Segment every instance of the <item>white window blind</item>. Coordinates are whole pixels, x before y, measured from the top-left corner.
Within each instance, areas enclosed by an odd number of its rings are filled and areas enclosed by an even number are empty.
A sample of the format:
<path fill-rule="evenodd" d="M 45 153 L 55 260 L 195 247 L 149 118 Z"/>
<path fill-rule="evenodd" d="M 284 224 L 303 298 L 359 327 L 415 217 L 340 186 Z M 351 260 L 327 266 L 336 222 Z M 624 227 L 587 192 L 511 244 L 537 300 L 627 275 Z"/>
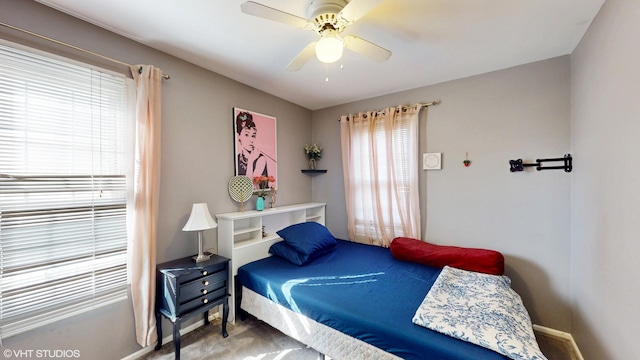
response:
<path fill-rule="evenodd" d="M 127 116 L 127 90 L 124 77 L 108 74 L 73 63 L 0 44 L 0 339 L 125 298 L 127 281 L 126 185 L 125 144 L 125 120 Z"/>

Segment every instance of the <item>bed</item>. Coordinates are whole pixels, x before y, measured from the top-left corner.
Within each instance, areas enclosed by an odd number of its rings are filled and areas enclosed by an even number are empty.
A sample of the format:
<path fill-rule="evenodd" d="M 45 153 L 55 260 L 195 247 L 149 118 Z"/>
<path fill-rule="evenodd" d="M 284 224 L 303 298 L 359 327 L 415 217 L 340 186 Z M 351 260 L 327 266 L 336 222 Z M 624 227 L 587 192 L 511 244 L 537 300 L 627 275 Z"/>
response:
<path fill-rule="evenodd" d="M 495 351 L 416 325 L 412 321 L 427 294 L 443 270 L 435 267 L 395 259 L 389 249 L 341 240 L 337 240 L 331 252 L 322 253 L 302 266 L 278 256 L 272 256 L 244 265 L 238 269 L 238 280 L 242 286 L 241 308 L 286 334 L 335 359 L 467 359 L 472 360 L 508 359 Z"/>

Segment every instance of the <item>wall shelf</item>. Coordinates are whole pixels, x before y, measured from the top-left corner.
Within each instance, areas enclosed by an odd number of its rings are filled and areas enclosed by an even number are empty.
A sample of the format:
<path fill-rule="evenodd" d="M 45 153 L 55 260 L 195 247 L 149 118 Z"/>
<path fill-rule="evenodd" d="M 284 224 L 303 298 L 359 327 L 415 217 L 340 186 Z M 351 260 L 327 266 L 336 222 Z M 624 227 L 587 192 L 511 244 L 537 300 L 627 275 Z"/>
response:
<path fill-rule="evenodd" d="M 301 172 L 303 173 L 316 174 L 321 173 L 325 173 L 328 171 L 325 169 L 302 169 Z"/>

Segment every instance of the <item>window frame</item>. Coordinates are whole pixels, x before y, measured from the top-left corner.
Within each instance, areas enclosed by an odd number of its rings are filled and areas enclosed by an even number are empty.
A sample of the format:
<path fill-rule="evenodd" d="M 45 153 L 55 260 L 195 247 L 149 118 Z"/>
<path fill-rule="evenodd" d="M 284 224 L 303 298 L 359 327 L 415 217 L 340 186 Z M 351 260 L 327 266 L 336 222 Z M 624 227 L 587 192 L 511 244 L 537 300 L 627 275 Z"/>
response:
<path fill-rule="evenodd" d="M 117 174 L 103 173 L 99 170 L 91 173 L 52 174 L 24 171 L 19 173 L 10 168 L 2 169 L 10 161 L 0 162 L 0 199 L 10 193 L 17 199 L 20 189 L 31 189 L 23 194 L 26 199 L 31 200 L 46 193 L 67 190 L 71 197 L 91 193 L 94 200 L 78 201 L 75 206 L 46 207 L 38 212 L 36 208 L 20 208 L 19 202 L 0 202 L 0 340 L 17 334 L 113 303 L 127 299 L 128 222 L 131 217 L 134 136 L 134 82 L 125 75 L 0 39 L 0 61 L 7 60 L 9 51 L 29 57 L 42 68 L 58 66 L 76 70 L 104 79 L 112 79 L 119 84 L 114 85 L 120 93 L 114 96 L 119 103 L 117 118 L 122 128 L 115 131 L 121 138 L 116 151 L 120 157 Z M 49 217 L 44 223 L 52 227 L 33 232 L 34 244 L 33 256 L 43 247 L 52 246 L 48 238 L 54 231 L 53 221 L 59 224 L 83 213 L 82 219 L 74 218 L 83 230 L 90 221 L 93 249 L 86 249 L 92 253 L 74 253 L 77 239 L 86 245 L 85 235 L 74 234 L 65 246 L 62 241 L 55 242 L 61 248 L 47 253 L 48 260 L 43 256 L 34 260 L 20 242 L 26 236 L 29 226 L 34 229 L 32 221 L 38 217 Z M 0 148 L 9 144 L 11 136 L 2 137 L 2 125 L 9 134 L 10 117 L 19 117 L 10 113 L 11 107 L 8 100 L 4 105 L 0 102 Z M 100 134 L 89 134 L 90 138 L 108 138 L 102 131 L 104 124 L 103 106 L 107 91 L 100 79 L 100 94 L 92 93 L 88 95 L 93 114 L 93 99 L 99 99 Z M 112 153 L 103 150 L 103 139 L 98 150 L 92 149 L 90 156 L 106 157 Z M 59 93 L 52 91 L 48 102 L 60 101 Z M 56 295 L 49 298 L 43 292 L 47 284 Z M 52 197 L 51 204 L 65 202 Z M 94 127 L 96 119 L 85 120 Z M 66 258 L 60 255 L 60 251 L 68 251 Z M 11 253 L 20 255 L 10 261 Z M 0 100 L 2 100 L 2 87 L 0 83 Z M 66 225 L 60 225 L 56 231 L 63 229 Z M 39 205 L 48 204 L 46 198 Z M 114 196 L 113 200 L 106 199 L 107 196 Z M 9 243 L 13 234 L 15 241 Z M 24 145 L 25 152 L 30 145 Z M 60 83 L 68 80 L 60 78 Z M 43 118 L 50 114 L 40 114 Z M 13 215 L 13 222 L 8 220 Z M 110 138 L 107 142 L 117 140 Z"/>
<path fill-rule="evenodd" d="M 382 236 L 380 231 L 384 231 L 388 234 L 398 234 L 403 232 L 400 217 L 389 204 L 388 198 L 392 197 L 389 193 L 401 189 L 405 190 L 400 192 L 406 196 L 410 196 L 410 185 L 411 167 L 416 165 L 411 162 L 407 152 L 411 152 L 411 120 L 405 119 L 391 130 L 392 145 L 394 152 L 390 155 L 396 158 L 395 164 L 401 164 L 403 172 L 402 182 L 391 188 L 387 185 L 390 181 L 385 175 L 391 171 L 385 166 L 390 162 L 378 160 L 377 164 L 382 164 L 386 168 L 379 170 L 377 175 L 355 171 L 350 172 L 353 178 L 351 190 L 355 199 L 353 219 L 354 219 L 353 232 L 356 241 L 375 244 L 380 243 Z M 387 149 L 389 145 L 385 140 L 387 131 L 384 118 L 376 116 L 373 120 L 360 118 L 361 114 L 357 120 L 350 121 L 365 122 L 375 121 L 373 137 L 367 129 L 372 125 L 357 127 L 358 131 L 350 135 L 354 144 L 351 148 L 351 164 L 357 164 L 356 158 L 363 162 L 372 157 L 371 147 L 375 146 L 379 151 L 378 158 L 381 152 L 386 159 L 389 155 Z M 380 188 L 385 189 L 382 198 L 378 198 L 376 206 L 389 210 L 382 213 L 382 221 L 375 221 L 376 215 L 370 217 L 365 215 L 365 208 L 374 209 L 372 194 L 364 194 L 370 191 L 374 183 L 378 184 Z M 369 171 L 370 167 L 362 166 L 360 170 Z M 354 145 L 358 143 L 368 145 Z M 376 234 L 372 238 L 370 234 Z"/>

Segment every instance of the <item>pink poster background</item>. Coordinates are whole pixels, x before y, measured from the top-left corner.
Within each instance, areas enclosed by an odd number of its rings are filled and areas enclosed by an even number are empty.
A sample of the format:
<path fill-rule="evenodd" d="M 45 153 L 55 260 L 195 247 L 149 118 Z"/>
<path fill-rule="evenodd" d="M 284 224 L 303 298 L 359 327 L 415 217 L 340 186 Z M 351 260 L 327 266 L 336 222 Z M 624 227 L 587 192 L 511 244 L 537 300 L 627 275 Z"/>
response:
<path fill-rule="evenodd" d="M 242 146 L 239 139 L 237 118 L 240 113 L 245 112 L 250 113 L 255 124 L 256 130 L 255 138 L 253 143 L 255 151 L 263 155 L 266 159 L 268 176 L 273 176 L 276 180 L 276 182 L 268 184 L 277 188 L 277 147 L 276 126 L 276 118 L 271 116 L 251 111 L 238 108 L 234 108 L 233 117 L 235 143 L 235 174 L 240 175 L 238 159 L 238 155 L 242 150 Z"/>

